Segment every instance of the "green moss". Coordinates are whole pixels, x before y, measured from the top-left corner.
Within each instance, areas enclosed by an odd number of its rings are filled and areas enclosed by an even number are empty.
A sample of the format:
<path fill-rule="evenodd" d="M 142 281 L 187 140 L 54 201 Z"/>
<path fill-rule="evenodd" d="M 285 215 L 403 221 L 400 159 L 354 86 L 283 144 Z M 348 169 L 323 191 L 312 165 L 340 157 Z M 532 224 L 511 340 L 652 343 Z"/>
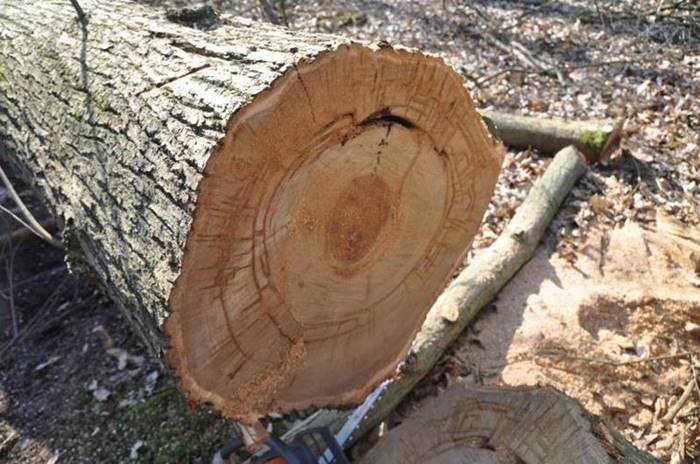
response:
<path fill-rule="evenodd" d="M 606 132 L 601 130 L 583 130 L 579 138 L 581 144 L 588 149 L 596 153 L 601 152 L 605 145 L 607 141 L 608 136 Z"/>
<path fill-rule="evenodd" d="M 161 464 L 199 461 L 208 462 L 219 447 L 233 435 L 234 429 L 232 424 L 209 412 L 203 407 L 197 407 L 193 413 L 189 411 L 186 400 L 174 387 L 168 386 L 138 403 L 126 408 L 115 408 L 114 412 L 91 438 L 88 445 L 99 458 L 99 462 L 110 463 L 120 463 L 128 460 L 131 447 L 139 440 L 144 444 L 139 450 L 138 462 Z"/>

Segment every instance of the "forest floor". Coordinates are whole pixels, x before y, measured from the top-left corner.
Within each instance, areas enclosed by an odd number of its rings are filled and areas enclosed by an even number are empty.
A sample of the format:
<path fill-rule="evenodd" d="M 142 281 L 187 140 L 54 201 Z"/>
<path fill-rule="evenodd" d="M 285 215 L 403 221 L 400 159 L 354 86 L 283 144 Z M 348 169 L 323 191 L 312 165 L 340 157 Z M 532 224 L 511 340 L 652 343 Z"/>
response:
<path fill-rule="evenodd" d="M 694 254 L 700 220 L 700 10 L 693 1 L 500 1 L 478 2 L 420 1 L 343 0 L 288 2 L 280 15 L 292 29 L 335 33 L 366 40 L 386 40 L 438 54 L 461 73 L 478 107 L 570 118 L 625 118 L 625 136 L 619 150 L 607 161 L 591 167 L 562 206 L 538 254 L 450 350 L 434 370 L 387 421 L 389 428 L 456 378 L 487 384 L 550 384 L 580 401 L 586 408 L 611 420 L 629 440 L 667 462 L 695 462 L 700 444 L 700 391 L 669 423 L 659 420 L 678 399 L 694 372 L 695 353 L 700 352 L 699 253 Z M 206 462 L 233 431 L 232 426 L 204 410 L 189 406 L 161 365 L 146 358 L 144 348 L 112 302 L 68 273 L 61 253 L 32 236 L 20 234 L 2 242 L 0 277 L 0 462 Z M 476 253 L 493 242 L 550 160 L 531 150 L 508 152 L 495 194 L 472 250 Z M 256 1 L 212 1 L 223 12 L 266 20 Z M 521 63 L 514 48 L 498 49 L 486 37 L 495 34 L 507 43 L 519 42 L 545 65 L 539 68 Z M 669 252 L 653 238 L 668 232 L 684 239 L 680 255 Z M 2 214 L 0 237 L 18 228 Z M 192 2 L 147 0 L 162 7 Z M 9 209 L 15 206 L 0 188 L 0 202 Z M 32 196 L 25 185 L 18 190 L 24 198 Z M 618 256 L 619 249 L 630 250 L 631 255 Z M 553 70 L 559 70 L 567 79 L 559 80 Z M 51 223 L 45 211 L 39 218 Z M 618 269 L 629 258 L 628 269 Z"/>

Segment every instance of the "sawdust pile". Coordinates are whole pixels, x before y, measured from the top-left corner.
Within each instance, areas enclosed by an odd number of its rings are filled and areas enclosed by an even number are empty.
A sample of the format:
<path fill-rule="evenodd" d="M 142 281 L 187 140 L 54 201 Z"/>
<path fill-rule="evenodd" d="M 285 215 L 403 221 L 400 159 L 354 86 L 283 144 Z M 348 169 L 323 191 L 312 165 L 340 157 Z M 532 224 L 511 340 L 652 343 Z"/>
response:
<path fill-rule="evenodd" d="M 487 312 L 476 322 L 470 335 L 466 337 L 456 355 L 470 365 L 474 382 L 496 385 L 550 385 L 578 400 L 591 412 L 607 417 L 635 444 L 661 458 L 678 460 L 686 445 L 694 442 L 698 434 L 698 401 L 692 397 L 670 421 L 661 420 L 677 402 L 683 390 L 700 366 L 692 366 L 700 357 L 700 229 L 688 227 L 660 213 L 652 230 L 629 220 L 623 227 L 591 235 L 574 265 L 543 247 L 503 291 L 496 302 L 496 311 Z"/>

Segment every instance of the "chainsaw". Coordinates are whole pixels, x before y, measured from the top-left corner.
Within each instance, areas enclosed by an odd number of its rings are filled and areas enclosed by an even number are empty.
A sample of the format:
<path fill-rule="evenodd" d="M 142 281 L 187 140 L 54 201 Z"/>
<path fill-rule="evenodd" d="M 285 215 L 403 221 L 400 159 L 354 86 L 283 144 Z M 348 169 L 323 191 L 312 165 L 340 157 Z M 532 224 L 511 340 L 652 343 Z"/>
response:
<path fill-rule="evenodd" d="M 256 454 L 247 461 L 254 464 L 350 464 L 343 451 L 343 445 L 348 439 L 385 389 L 390 381 L 385 381 L 376 388 L 365 400 L 363 404 L 356 408 L 346 421 L 337 434 L 333 435 L 327 427 L 320 427 L 309 429 L 299 433 L 289 444 L 271 434 L 265 441 L 266 451 Z M 235 437 L 224 445 L 215 456 L 212 464 L 224 464 L 233 454 L 237 450 L 244 446 L 243 440 L 239 437 Z"/>

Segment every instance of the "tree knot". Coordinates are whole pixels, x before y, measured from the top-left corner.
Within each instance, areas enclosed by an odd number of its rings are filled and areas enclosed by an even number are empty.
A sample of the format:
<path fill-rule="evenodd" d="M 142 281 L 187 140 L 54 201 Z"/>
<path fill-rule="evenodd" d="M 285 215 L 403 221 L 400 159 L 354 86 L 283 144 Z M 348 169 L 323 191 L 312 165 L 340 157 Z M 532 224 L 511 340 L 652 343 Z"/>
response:
<path fill-rule="evenodd" d="M 217 13 L 211 5 L 204 5 L 197 7 L 187 7 L 167 10 L 166 14 L 166 18 L 171 21 L 176 23 L 197 29 L 205 30 L 214 28 L 220 24 L 220 19 Z"/>

